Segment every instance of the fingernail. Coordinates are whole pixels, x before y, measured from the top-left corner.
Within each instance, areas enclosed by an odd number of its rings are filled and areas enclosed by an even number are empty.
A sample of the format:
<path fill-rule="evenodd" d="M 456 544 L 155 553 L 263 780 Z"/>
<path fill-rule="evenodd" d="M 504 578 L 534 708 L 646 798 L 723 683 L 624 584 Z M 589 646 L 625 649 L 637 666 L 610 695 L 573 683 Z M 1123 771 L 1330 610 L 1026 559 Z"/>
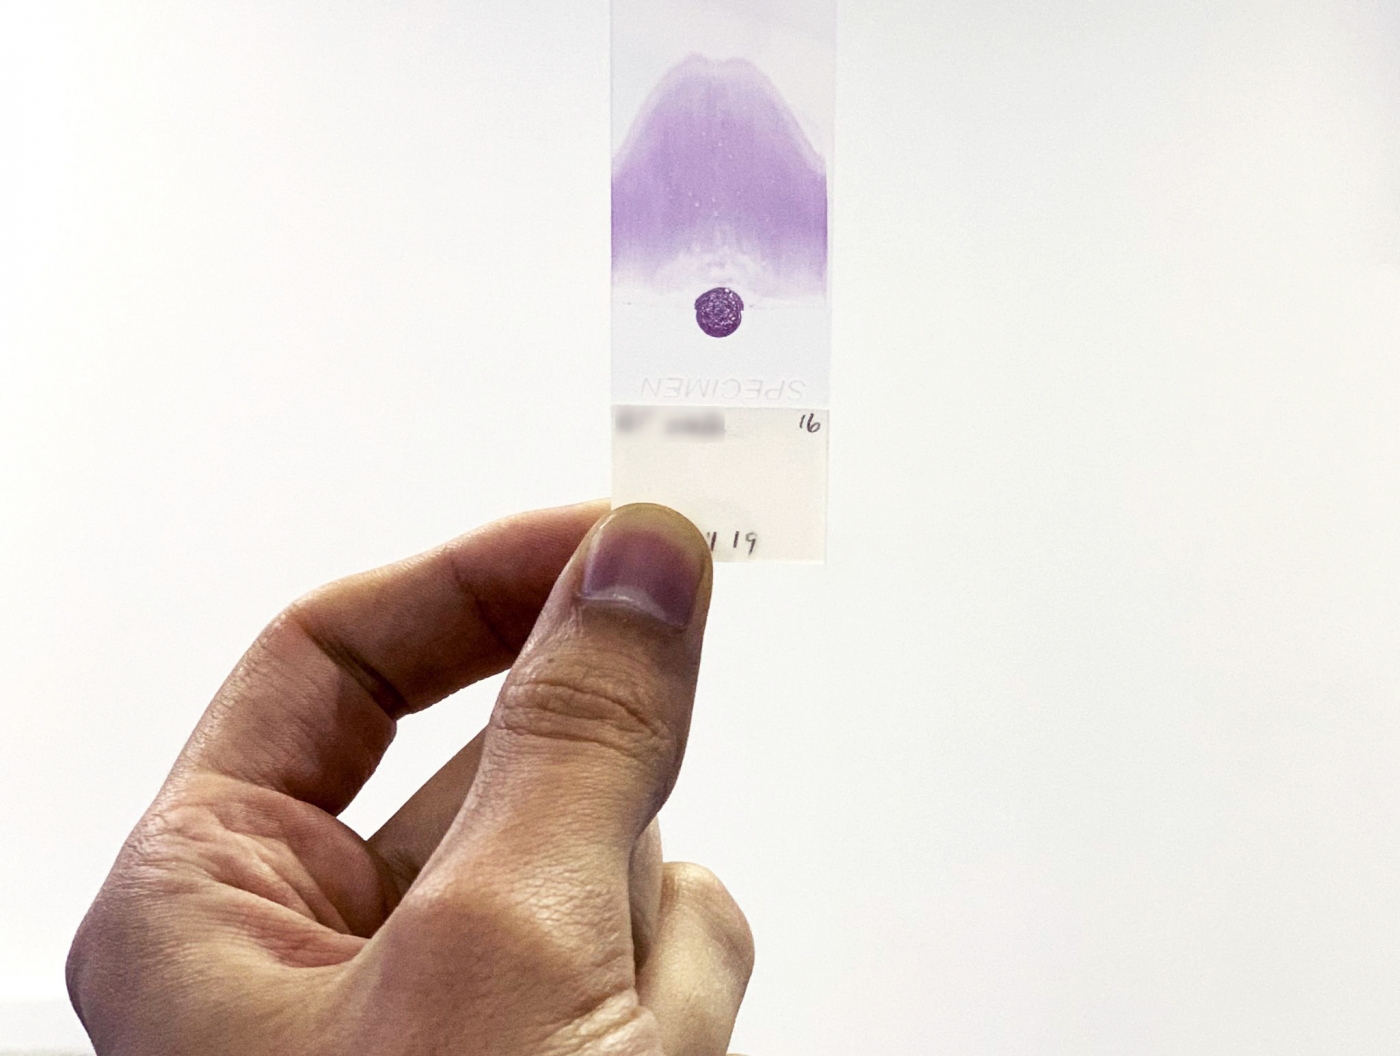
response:
<path fill-rule="evenodd" d="M 660 506 L 634 505 L 615 510 L 596 532 L 587 553 L 580 596 L 585 600 L 626 606 L 680 630 L 690 623 L 707 556 L 695 528 L 681 516 Z"/>

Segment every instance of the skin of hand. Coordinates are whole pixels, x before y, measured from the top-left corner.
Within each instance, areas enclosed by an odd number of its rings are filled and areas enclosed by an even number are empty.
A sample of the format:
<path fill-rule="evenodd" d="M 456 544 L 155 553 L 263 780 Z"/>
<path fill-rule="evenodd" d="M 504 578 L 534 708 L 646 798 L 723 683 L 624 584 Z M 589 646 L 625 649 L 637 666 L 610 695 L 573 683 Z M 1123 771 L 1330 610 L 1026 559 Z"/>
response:
<path fill-rule="evenodd" d="M 665 507 L 593 503 L 508 518 L 410 560 L 330 584 L 293 603 L 262 632 L 211 702 L 154 802 L 131 834 L 74 940 L 68 963 L 69 994 L 100 1056 L 398 1056 L 723 1056 L 751 970 L 753 943 L 744 916 L 718 880 L 697 865 L 663 864 L 654 818 L 677 778 L 688 730 L 713 573 L 707 546 L 693 525 Z M 367 840 L 337 820 L 389 748 L 398 719 L 509 667 L 488 726 Z"/>

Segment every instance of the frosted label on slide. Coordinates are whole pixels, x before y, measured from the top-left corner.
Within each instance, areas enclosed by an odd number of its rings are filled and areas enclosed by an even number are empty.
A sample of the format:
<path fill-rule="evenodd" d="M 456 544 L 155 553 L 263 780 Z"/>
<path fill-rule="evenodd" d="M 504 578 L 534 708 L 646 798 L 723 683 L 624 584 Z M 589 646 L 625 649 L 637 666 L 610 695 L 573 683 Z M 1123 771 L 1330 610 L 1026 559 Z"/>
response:
<path fill-rule="evenodd" d="M 682 511 L 699 527 L 717 561 L 820 561 L 824 559 L 828 412 L 818 410 L 620 405 L 614 408 L 613 463 L 613 502 L 618 505 L 639 501 L 658 502 Z"/>

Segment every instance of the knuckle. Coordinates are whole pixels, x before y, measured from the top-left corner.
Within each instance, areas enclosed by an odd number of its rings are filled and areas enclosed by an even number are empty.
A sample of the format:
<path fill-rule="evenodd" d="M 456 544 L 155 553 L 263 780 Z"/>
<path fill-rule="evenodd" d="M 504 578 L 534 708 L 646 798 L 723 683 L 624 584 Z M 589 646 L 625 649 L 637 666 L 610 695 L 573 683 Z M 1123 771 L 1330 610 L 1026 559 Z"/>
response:
<path fill-rule="evenodd" d="M 307 630 L 308 621 L 299 599 L 283 608 L 263 627 L 230 674 L 211 707 L 219 716 L 232 710 L 244 694 L 256 692 L 258 686 L 276 683 L 294 683 L 305 660 L 307 644 L 313 640 Z"/>
<path fill-rule="evenodd" d="M 292 602 L 269 627 L 264 640 L 274 651 L 309 643 L 337 668 L 341 674 L 357 685 L 392 719 L 415 710 L 401 690 L 354 642 L 353 618 L 348 622 L 334 612 L 335 596 L 344 589 L 337 583 L 319 589 Z M 372 751 L 382 751 L 382 745 Z"/>
<path fill-rule="evenodd" d="M 323 596 L 327 588 L 323 587 L 297 598 L 286 605 L 264 626 L 257 641 L 272 654 L 280 656 L 297 647 L 325 623 Z"/>
<path fill-rule="evenodd" d="M 663 880 L 663 902 L 682 909 L 693 917 L 722 949 L 736 975 L 746 981 L 752 973 L 755 957 L 754 939 L 746 916 L 726 887 L 712 871 L 694 863 L 667 863 Z"/>
<path fill-rule="evenodd" d="M 667 717 L 667 706 L 654 682 L 640 665 L 611 658 L 607 664 L 581 656 L 542 657 L 514 670 L 502 690 L 492 722 L 509 732 L 539 738 L 597 744 L 648 766 L 660 758 L 669 758 L 680 748 L 681 736 Z"/>
<path fill-rule="evenodd" d="M 361 572 L 325 582 L 301 593 L 285 606 L 280 616 L 298 623 L 307 623 L 318 626 L 333 618 L 335 613 L 356 593 L 356 589 L 374 574 Z"/>

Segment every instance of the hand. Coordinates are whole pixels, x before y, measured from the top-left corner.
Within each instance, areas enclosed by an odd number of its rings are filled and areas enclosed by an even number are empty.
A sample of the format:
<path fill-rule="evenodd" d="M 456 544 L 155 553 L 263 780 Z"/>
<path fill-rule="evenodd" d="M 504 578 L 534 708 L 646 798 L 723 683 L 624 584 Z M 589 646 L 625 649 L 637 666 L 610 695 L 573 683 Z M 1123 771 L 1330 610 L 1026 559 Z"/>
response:
<path fill-rule="evenodd" d="M 261 634 L 210 704 L 155 801 L 130 837 L 75 939 L 67 967 L 71 997 L 101 1056 L 279 1056 L 425 1054 L 529 1056 L 723 1056 L 751 968 L 752 944 L 745 918 L 716 879 L 698 866 L 662 865 L 654 818 L 676 779 L 687 735 L 711 584 L 711 562 L 704 542 L 690 522 L 659 506 L 627 506 L 594 525 L 606 507 L 591 503 L 503 520 L 419 557 L 332 584 L 292 604 Z M 394 735 L 397 720 L 507 666 L 511 667 L 487 727 L 366 841 L 336 819 L 373 772 Z"/>

